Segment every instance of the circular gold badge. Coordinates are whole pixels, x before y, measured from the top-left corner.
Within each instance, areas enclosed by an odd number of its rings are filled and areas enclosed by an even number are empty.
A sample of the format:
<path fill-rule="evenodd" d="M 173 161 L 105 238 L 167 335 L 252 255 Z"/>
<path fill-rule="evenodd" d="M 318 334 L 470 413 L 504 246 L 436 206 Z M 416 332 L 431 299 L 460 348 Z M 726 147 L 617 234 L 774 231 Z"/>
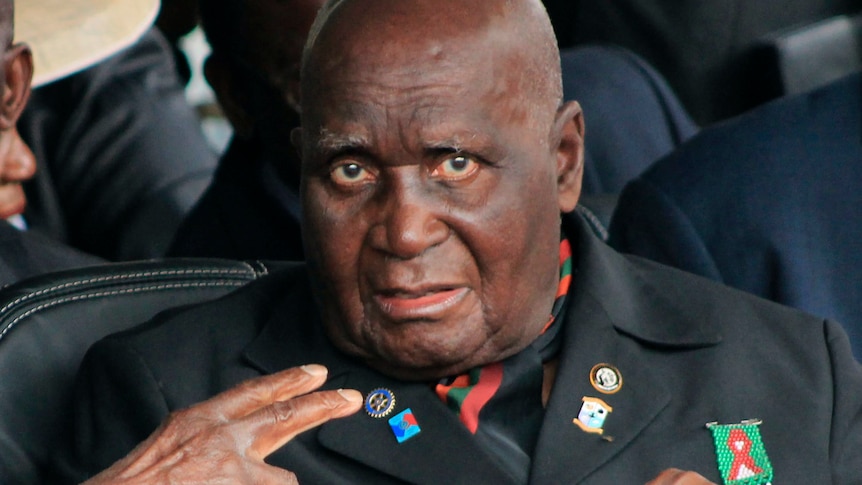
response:
<path fill-rule="evenodd" d="M 622 375 L 618 369 L 610 364 L 601 363 L 596 365 L 591 369 L 590 376 L 590 381 L 594 388 L 598 391 L 605 394 L 613 394 L 619 391 L 623 383 Z"/>
<path fill-rule="evenodd" d="M 386 416 L 392 412 L 395 407 L 395 396 L 389 389 L 380 388 L 372 391 L 366 396 L 364 408 L 368 415 L 375 418 L 381 418 Z"/>

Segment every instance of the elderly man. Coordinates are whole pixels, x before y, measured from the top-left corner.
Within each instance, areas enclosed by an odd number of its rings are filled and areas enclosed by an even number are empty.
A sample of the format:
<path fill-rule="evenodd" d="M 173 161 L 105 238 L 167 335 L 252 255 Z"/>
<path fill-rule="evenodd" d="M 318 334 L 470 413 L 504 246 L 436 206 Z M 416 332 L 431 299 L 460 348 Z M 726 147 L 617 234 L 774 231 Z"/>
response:
<path fill-rule="evenodd" d="M 91 483 L 289 482 L 320 483 L 643 483 L 661 474 L 656 483 L 721 482 L 847 483 L 862 478 L 862 373 L 839 326 L 646 261 L 621 256 L 602 244 L 579 220 L 561 229 L 560 214 L 574 209 L 580 193 L 584 124 L 578 103 L 561 103 L 559 57 L 550 24 L 539 0 L 336 0 L 325 5 L 309 36 L 302 71 L 303 121 L 293 138 L 302 151 L 303 228 L 308 261 L 258 281 L 221 300 L 169 313 L 133 331 L 99 342 L 87 356 L 80 375 L 76 448 L 80 466 L 92 473 L 108 466 L 150 435 L 149 439 Z"/>
<path fill-rule="evenodd" d="M 150 21 L 139 11 L 146 10 L 147 2 L 138 2 L 138 8 L 128 11 L 117 9 L 126 15 L 126 23 L 121 28 L 113 27 L 107 32 L 99 27 L 90 30 L 86 39 L 80 36 L 80 30 L 75 23 L 83 20 L 74 16 L 62 19 L 68 24 L 58 24 L 58 20 L 42 17 L 48 7 L 41 1 L 20 2 L 16 13 L 11 0 L 1 0 L 0 5 L 0 45 L 2 49 L 2 104 L 0 108 L 0 286 L 12 283 L 27 277 L 47 272 L 101 263 L 101 259 L 84 253 L 32 231 L 27 231 L 30 222 L 21 217 L 28 203 L 24 185 L 37 174 L 37 159 L 19 135 L 19 120 L 30 99 L 32 85 L 59 78 L 82 69 L 119 50 L 135 37 L 137 30 Z M 18 36 L 34 42 L 32 47 L 44 64 L 35 66 L 29 45 L 13 42 L 13 16 L 20 24 Z M 72 12 L 78 12 L 82 18 L 103 6 L 87 0 L 80 5 L 68 2 L 64 4 Z"/>

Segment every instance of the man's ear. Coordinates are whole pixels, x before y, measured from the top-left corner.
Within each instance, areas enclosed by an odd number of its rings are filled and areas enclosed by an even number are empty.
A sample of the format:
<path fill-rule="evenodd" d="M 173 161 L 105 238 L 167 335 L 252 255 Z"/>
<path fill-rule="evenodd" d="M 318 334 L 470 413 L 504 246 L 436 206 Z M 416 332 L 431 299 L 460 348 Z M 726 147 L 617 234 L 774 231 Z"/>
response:
<path fill-rule="evenodd" d="M 580 105 L 573 100 L 562 105 L 557 112 L 554 127 L 555 135 L 552 139 L 557 141 L 555 148 L 557 166 L 558 200 L 560 211 L 564 213 L 571 212 L 576 206 L 581 193 L 584 165 L 584 124 L 583 115 Z"/>
<path fill-rule="evenodd" d="M 245 108 L 247 104 L 244 100 L 244 88 L 240 84 L 230 63 L 225 57 L 214 54 L 208 57 L 204 64 L 204 76 L 211 87 L 221 108 L 231 125 L 237 137 L 248 140 L 252 137 L 254 129 L 254 121 Z"/>
<path fill-rule="evenodd" d="M 33 73 L 33 63 L 32 54 L 28 46 L 24 44 L 16 44 L 7 50 L 3 60 L 4 66 L 4 81 L 2 97 L 2 105 L 0 105 L 0 130 L 4 131 L 14 128 L 29 98 Z"/>

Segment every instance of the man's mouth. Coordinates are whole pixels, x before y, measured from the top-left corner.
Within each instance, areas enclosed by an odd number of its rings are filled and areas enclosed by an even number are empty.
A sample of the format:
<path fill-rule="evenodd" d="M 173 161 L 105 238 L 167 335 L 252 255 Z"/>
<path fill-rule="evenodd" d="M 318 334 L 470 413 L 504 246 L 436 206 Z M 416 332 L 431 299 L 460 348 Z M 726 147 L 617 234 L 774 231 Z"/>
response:
<path fill-rule="evenodd" d="M 381 311 L 394 320 L 410 320 L 442 318 L 449 311 L 459 304 L 469 292 L 468 287 L 441 286 L 437 287 L 411 290 L 403 289 L 395 289 L 376 292 L 374 296 L 374 300 Z"/>

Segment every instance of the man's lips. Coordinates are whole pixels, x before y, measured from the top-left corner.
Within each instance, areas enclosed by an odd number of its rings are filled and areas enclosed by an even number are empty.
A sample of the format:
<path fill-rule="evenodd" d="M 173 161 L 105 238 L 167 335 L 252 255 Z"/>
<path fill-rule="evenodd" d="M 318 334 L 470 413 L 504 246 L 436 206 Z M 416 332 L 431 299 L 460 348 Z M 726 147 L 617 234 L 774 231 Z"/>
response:
<path fill-rule="evenodd" d="M 458 287 L 448 286 L 417 290 L 398 290 L 382 291 L 374 293 L 374 299 L 381 311 L 393 320 L 408 320 L 441 318 L 450 310 L 459 304 L 469 292 L 468 287 Z"/>

